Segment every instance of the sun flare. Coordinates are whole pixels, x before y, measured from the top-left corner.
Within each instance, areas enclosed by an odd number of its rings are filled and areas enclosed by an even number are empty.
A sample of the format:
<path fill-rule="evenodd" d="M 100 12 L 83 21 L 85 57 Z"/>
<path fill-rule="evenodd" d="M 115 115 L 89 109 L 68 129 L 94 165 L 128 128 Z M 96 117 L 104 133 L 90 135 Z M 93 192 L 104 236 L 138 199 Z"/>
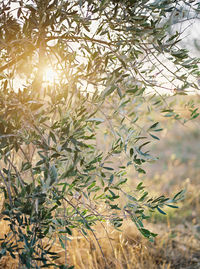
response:
<path fill-rule="evenodd" d="M 44 82 L 48 83 L 49 84 L 53 84 L 55 81 L 56 80 L 58 79 L 58 75 L 57 73 L 53 68 L 49 67 L 47 68 L 45 68 L 43 76 Z"/>

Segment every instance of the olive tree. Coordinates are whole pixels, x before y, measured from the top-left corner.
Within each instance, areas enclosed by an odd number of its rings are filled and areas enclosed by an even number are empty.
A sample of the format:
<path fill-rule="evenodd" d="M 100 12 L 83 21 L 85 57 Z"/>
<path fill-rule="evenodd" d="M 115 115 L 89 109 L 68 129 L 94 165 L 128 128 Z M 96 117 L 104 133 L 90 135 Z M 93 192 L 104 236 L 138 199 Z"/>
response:
<path fill-rule="evenodd" d="M 167 18 L 177 7 L 179 1 L 119 0 L 67 0 L 9 0 L 0 2 L 0 86 L 0 167 L 1 189 L 5 199 L 0 217 L 9 222 L 10 232 L 0 239 L 1 248 L 0 257 L 10 254 L 13 259 L 18 259 L 20 268 L 38 268 L 52 266 L 59 267 L 56 262 L 58 255 L 50 250 L 54 240 L 59 240 L 62 248 L 66 248 L 66 240 L 75 228 L 87 237 L 88 232 L 93 234 L 100 247 L 94 225 L 98 222 L 109 222 L 118 230 L 125 219 L 130 217 L 142 235 L 152 241 L 156 235 L 144 227 L 143 220 L 149 219 L 149 212 L 158 211 L 165 215 L 165 206 L 174 208 L 183 195 L 183 190 L 169 198 L 162 195 L 158 197 L 152 197 L 145 188 L 142 181 L 134 188 L 128 187 L 128 170 L 146 174 L 143 163 L 156 161 L 148 150 L 150 141 L 159 141 L 158 132 L 162 130 L 159 123 L 147 118 L 152 111 L 166 117 L 172 117 L 183 124 L 187 121 L 180 116 L 173 107 L 172 95 L 187 94 L 187 90 L 198 90 L 195 77 L 199 76 L 198 65 L 200 60 L 189 58 L 187 50 L 178 47 L 181 31 L 169 36 Z M 197 117 L 199 113 L 193 102 L 187 105 L 190 115 L 189 120 Z M 59 268 L 69 268 L 66 263 Z M 200 11 L 198 5 L 195 10 Z"/>

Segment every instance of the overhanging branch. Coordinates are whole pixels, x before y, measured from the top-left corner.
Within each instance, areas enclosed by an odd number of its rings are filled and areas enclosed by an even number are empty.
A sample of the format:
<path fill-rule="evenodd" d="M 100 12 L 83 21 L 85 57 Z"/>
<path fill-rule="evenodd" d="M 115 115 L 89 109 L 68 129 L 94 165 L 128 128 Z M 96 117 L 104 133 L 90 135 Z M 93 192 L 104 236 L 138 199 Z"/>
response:
<path fill-rule="evenodd" d="M 88 37 L 84 36 L 86 37 L 73 36 L 69 36 L 65 34 L 60 36 L 55 36 L 47 37 L 46 40 L 47 42 L 52 40 L 61 39 L 69 40 L 73 42 L 74 41 L 88 41 L 93 43 L 97 43 L 105 45 L 110 46 L 114 44 L 114 42 L 109 42 L 102 40 L 97 39 Z"/>

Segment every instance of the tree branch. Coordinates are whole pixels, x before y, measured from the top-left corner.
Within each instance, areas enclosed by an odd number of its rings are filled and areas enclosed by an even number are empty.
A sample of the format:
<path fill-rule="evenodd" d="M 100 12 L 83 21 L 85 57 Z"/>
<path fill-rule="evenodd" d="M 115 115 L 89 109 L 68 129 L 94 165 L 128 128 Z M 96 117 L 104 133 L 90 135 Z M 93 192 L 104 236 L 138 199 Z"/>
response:
<path fill-rule="evenodd" d="M 113 42 L 109 42 L 93 38 L 85 37 L 73 36 L 69 36 L 65 34 L 60 36 L 55 36 L 47 37 L 46 40 L 47 42 L 53 40 L 60 39 L 71 40 L 72 42 L 75 41 L 87 41 L 91 42 L 95 43 L 94 42 L 102 44 L 109 46 L 113 45 Z"/>

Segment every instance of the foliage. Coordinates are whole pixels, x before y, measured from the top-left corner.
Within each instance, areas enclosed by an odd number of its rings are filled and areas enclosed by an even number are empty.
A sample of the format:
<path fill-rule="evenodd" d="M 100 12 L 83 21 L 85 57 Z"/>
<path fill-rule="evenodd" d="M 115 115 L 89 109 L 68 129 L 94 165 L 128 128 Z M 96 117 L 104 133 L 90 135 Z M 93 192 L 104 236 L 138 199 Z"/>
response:
<path fill-rule="evenodd" d="M 178 29 L 179 29 L 184 37 L 181 41 L 181 46 L 182 46 L 189 49 L 194 55 L 198 55 L 199 49 L 199 39 L 197 35 L 196 34 L 195 28 L 197 29 L 199 26 L 199 1 L 194 0 L 189 2 L 185 1 L 181 1 L 177 2 L 177 6 L 167 19 L 168 21 L 169 26 L 169 30 L 172 35 L 175 34 Z M 196 26 L 194 27 L 193 27 L 191 32 L 191 25 Z"/>
<path fill-rule="evenodd" d="M 61 268 L 68 268 L 67 263 L 59 267 L 56 261 L 59 256 L 50 249 L 57 237 L 64 250 L 69 236 L 77 229 L 86 237 L 89 231 L 97 240 L 93 227 L 95 223 L 108 221 L 117 229 L 121 228 L 124 218 L 129 217 L 144 236 L 151 240 L 157 235 L 144 228 L 143 221 L 149 217 L 149 213 L 156 210 L 165 215 L 164 206 L 175 207 L 177 202 L 182 199 L 184 191 L 180 191 L 171 199 L 164 196 L 151 197 L 141 181 L 133 191 L 127 188 L 127 169 L 131 167 L 140 173 L 145 173 L 142 164 L 156 160 L 145 148 L 152 140 L 159 140 L 158 132 L 163 131 L 159 124 L 151 120 L 151 110 L 166 117 L 173 117 L 182 123 L 186 122 L 173 107 L 172 99 L 161 94 L 160 90 L 164 89 L 173 94 L 186 94 L 187 89 L 198 89 L 194 77 L 199 75 L 198 67 L 199 59 L 191 59 L 186 50 L 178 47 L 179 33 L 172 36 L 167 35 L 168 25 L 163 23 L 163 18 L 176 8 L 176 1 L 150 1 L 146 0 L 132 1 L 97 1 L 85 0 L 64 1 L 60 0 L 48 1 L 41 0 L 23 1 L 16 0 L 1 2 L 0 24 L 1 50 L 0 143 L 1 165 L 0 174 L 5 201 L 2 217 L 9 222 L 11 232 L 1 239 L 0 258 L 8 253 L 26 268 L 41 268 L 53 265 Z M 198 117 L 199 113 L 193 101 L 186 106 L 190 114 L 189 120 Z M 45 77 L 45 70 L 50 67 L 55 70 L 51 78 Z M 148 127 L 143 120 L 149 117 Z M 124 197 L 122 203 L 119 197 Z"/>

